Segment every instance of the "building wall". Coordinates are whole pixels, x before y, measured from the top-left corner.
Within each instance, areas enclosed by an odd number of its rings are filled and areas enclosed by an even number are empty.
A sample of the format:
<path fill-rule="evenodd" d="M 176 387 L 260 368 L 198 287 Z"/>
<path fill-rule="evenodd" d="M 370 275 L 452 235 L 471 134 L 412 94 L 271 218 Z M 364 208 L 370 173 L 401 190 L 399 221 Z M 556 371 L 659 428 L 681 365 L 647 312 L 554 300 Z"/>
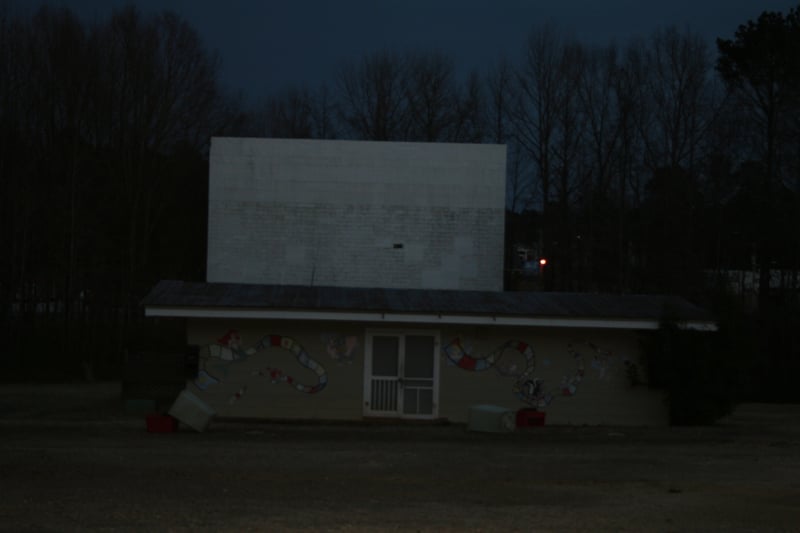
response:
<path fill-rule="evenodd" d="M 337 323 L 308 323 L 302 324 L 286 322 L 243 321 L 189 320 L 188 343 L 200 346 L 201 368 L 220 382 L 204 387 L 197 380 L 189 380 L 188 389 L 206 402 L 221 416 L 252 418 L 353 420 L 362 418 L 363 387 L 363 327 L 354 327 Z M 208 352 L 225 347 L 243 351 L 256 348 L 254 353 L 232 361 Z M 269 337 L 268 345 L 273 337 L 280 337 L 281 344 L 277 346 L 257 347 L 258 342 Z M 301 364 L 297 352 L 298 345 L 314 363 Z M 313 391 L 322 381 L 324 385 L 321 390 Z M 309 388 L 304 391 L 298 390 L 298 386 Z M 307 365 L 316 366 L 317 371 L 310 369 Z"/>
<path fill-rule="evenodd" d="M 546 413 L 548 425 L 664 425 L 669 420 L 662 393 L 648 388 L 637 335 L 632 331 L 576 328 L 499 328 L 463 326 L 449 329 L 443 332 L 440 415 L 451 420 L 464 421 L 470 406 L 485 404 L 501 406 L 511 410 L 522 408 L 535 408 Z M 475 359 L 494 361 L 483 370 L 469 370 L 470 364 L 454 360 L 452 345 L 459 342 L 462 352 Z"/>
<path fill-rule="evenodd" d="M 644 381 L 636 333 L 619 330 L 463 327 L 429 329 L 440 336 L 439 418 L 465 423 L 471 405 L 496 405 L 513 411 L 532 406 L 547 413 L 547 424 L 666 425 L 667 414 L 661 393 L 631 379 L 635 373 Z M 220 416 L 284 419 L 315 419 L 358 420 L 363 418 L 364 390 L 365 334 L 372 329 L 403 331 L 403 327 L 393 328 L 386 324 L 270 321 L 228 321 L 195 319 L 189 321 L 188 343 L 200 345 L 207 358 L 201 365 L 220 382 L 200 387 L 197 380 L 190 380 L 187 387 L 214 408 Z M 244 358 L 230 361 L 206 355 L 214 350 L 218 356 L 233 338 L 240 353 L 257 348 Z M 267 337 L 267 347 L 259 348 L 257 343 Z"/>
<path fill-rule="evenodd" d="M 502 290 L 505 172 L 505 146 L 497 145 L 223 138 L 211 139 L 209 201 L 208 282 L 222 282 L 402 288 L 430 288 L 476 290 Z"/>

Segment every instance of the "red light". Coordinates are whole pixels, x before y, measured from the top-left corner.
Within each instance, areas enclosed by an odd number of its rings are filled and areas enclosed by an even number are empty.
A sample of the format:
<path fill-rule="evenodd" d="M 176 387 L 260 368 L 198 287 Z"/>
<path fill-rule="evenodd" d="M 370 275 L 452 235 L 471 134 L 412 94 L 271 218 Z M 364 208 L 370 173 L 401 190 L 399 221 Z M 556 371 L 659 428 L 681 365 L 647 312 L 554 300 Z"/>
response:
<path fill-rule="evenodd" d="M 542 266 L 545 266 L 547 264 L 547 260 L 543 258 L 539 260 L 539 264 Z"/>

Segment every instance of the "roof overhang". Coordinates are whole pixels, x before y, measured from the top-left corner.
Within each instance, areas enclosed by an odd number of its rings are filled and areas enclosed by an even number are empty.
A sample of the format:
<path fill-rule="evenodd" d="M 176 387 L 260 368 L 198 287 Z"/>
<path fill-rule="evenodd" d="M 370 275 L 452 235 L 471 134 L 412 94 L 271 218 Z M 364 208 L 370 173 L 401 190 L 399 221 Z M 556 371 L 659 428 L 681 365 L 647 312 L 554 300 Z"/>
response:
<path fill-rule="evenodd" d="M 211 319 L 240 319 L 362 322 L 404 324 L 423 324 L 532 327 L 585 328 L 638 330 L 657 330 L 660 326 L 660 321 L 648 319 L 616 318 L 545 317 L 474 314 L 446 314 L 357 311 L 301 310 L 291 310 L 254 308 L 145 306 L 145 315 L 149 317 L 165 317 Z M 680 323 L 681 328 L 702 331 L 716 331 L 717 327 L 713 321 L 689 320 Z"/>

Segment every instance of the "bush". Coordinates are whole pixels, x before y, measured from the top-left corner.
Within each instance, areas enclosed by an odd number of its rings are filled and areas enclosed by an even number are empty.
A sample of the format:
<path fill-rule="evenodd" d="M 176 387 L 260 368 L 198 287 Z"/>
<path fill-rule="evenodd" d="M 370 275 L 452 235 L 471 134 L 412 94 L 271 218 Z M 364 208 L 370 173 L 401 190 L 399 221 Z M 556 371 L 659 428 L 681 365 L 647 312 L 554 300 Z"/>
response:
<path fill-rule="evenodd" d="M 743 360 L 746 356 L 742 345 L 736 343 L 736 332 L 722 324 L 717 332 L 703 332 L 681 329 L 676 322 L 664 320 L 659 330 L 643 341 L 643 353 L 645 358 L 649 386 L 661 389 L 665 392 L 669 408 L 670 423 L 677 425 L 692 425 L 711 424 L 731 411 L 741 397 Z"/>

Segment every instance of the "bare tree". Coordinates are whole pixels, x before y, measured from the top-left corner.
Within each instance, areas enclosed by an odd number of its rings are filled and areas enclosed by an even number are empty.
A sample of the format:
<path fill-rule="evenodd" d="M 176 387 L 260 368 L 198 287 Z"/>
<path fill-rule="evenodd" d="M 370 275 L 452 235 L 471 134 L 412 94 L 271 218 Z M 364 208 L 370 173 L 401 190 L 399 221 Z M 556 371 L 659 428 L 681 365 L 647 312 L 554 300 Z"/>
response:
<path fill-rule="evenodd" d="M 91 173 L 87 171 L 90 149 L 84 141 L 88 122 L 88 111 L 91 100 L 90 81 L 92 76 L 89 37 L 78 19 L 68 10 L 42 7 L 32 18 L 26 43 L 28 47 L 29 79 L 38 81 L 28 87 L 23 98 L 30 110 L 26 118 L 27 136 L 35 165 L 28 177 L 33 180 L 37 191 L 42 200 L 34 201 L 37 231 L 30 259 L 37 267 L 31 281 L 38 291 L 46 291 L 54 303 L 53 310 L 61 329 L 58 347 L 64 356 L 74 343 L 81 344 L 80 332 L 73 331 L 74 320 L 81 310 L 77 305 L 80 288 L 85 277 L 87 225 L 93 206 L 91 188 L 92 184 Z"/>
<path fill-rule="evenodd" d="M 211 134 L 230 124 L 236 113 L 234 101 L 220 99 L 216 81 L 217 59 L 206 51 L 193 29 L 171 12 L 144 18 L 133 8 L 116 11 L 109 20 L 85 25 L 67 9 L 40 8 L 32 17 L 11 18 L 0 8 L 0 195 L 0 239 L 9 260 L 0 264 L 0 308 L 12 315 L 11 332 L 20 331 L 28 335 L 49 336 L 48 350 L 61 346 L 60 357 L 50 357 L 54 373 L 78 367 L 75 357 L 89 355 L 116 357 L 123 338 L 114 332 L 108 353 L 85 349 L 108 329 L 118 331 L 114 313 L 121 308 L 130 316 L 139 315 L 138 300 L 157 278 L 179 272 L 202 274 L 205 200 L 207 165 L 203 163 Z M 16 353 L 28 354 L 28 345 L 8 335 Z M 194 265 L 179 265 L 175 258 L 194 260 Z M 91 375 L 92 360 L 86 360 L 87 378 Z M 91 320 L 105 321 L 103 327 L 89 325 Z"/>
<path fill-rule="evenodd" d="M 514 126 L 515 139 L 529 155 L 534 163 L 537 183 L 540 190 L 544 211 L 551 200 L 552 156 L 552 145 L 555 135 L 558 94 L 558 68 L 561 58 L 561 39 L 553 27 L 544 27 L 533 32 L 528 41 L 525 60 L 516 73 L 516 101 L 511 114 Z"/>
<path fill-rule="evenodd" d="M 486 120 L 487 126 L 487 138 L 492 142 L 499 144 L 505 143 L 511 136 L 511 127 L 510 120 L 511 106 L 514 100 L 514 74 L 513 67 L 507 60 L 503 59 L 489 70 L 486 80 L 489 95 L 488 99 Z"/>
<path fill-rule="evenodd" d="M 616 100 L 619 107 L 620 134 L 619 155 L 617 162 L 617 171 L 621 178 L 620 187 L 629 189 L 630 193 L 625 196 L 631 200 L 633 207 L 641 206 L 645 185 L 649 176 L 644 162 L 646 150 L 642 133 L 647 130 L 647 125 L 651 120 L 651 110 L 643 87 L 646 77 L 646 71 L 644 55 L 647 43 L 642 39 L 634 39 L 626 48 L 616 75 Z"/>
<path fill-rule="evenodd" d="M 576 88 L 581 107 L 585 115 L 585 139 L 590 177 L 590 189 L 603 197 L 611 189 L 616 172 L 614 166 L 624 122 L 621 116 L 620 95 L 618 90 L 620 73 L 617 48 L 613 45 L 605 47 L 592 49 L 587 52 Z"/>
<path fill-rule="evenodd" d="M 674 26 L 655 32 L 645 54 L 645 78 L 642 85 L 648 107 L 651 112 L 650 120 L 645 126 L 643 133 L 646 151 L 645 162 L 650 169 L 667 168 L 682 168 L 692 171 L 697 170 L 713 107 L 710 101 L 711 93 L 709 81 L 711 73 L 711 64 L 706 44 L 699 35 L 688 30 L 681 33 Z"/>
<path fill-rule="evenodd" d="M 396 53 L 384 51 L 365 57 L 358 63 L 345 65 L 339 73 L 340 106 L 341 120 L 353 138 L 368 140 L 406 140 L 409 126 L 408 108 L 406 104 L 405 85 L 407 78 L 407 63 Z"/>
<path fill-rule="evenodd" d="M 428 54 L 417 53 L 409 55 L 406 60 L 407 76 L 404 84 L 406 105 L 408 111 L 409 127 L 408 135 L 410 139 L 428 142 L 447 141 L 454 140 L 459 113 L 458 88 L 455 80 L 452 60 L 440 53 Z"/>
<path fill-rule="evenodd" d="M 174 160 L 189 150 L 206 152 L 214 126 L 210 118 L 218 115 L 220 101 L 216 78 L 218 62 L 215 56 L 206 51 L 196 32 L 184 21 L 172 13 L 166 12 L 156 16 L 144 17 L 132 6 L 113 13 L 109 22 L 99 27 L 96 47 L 98 51 L 96 96 L 93 100 L 92 116 L 96 122 L 94 137 L 98 149 L 106 155 L 102 172 L 111 184 L 107 201 L 115 206 L 121 235 L 117 239 L 123 251 L 117 259 L 126 266 L 124 278 L 129 309 L 134 312 L 136 296 L 152 278 L 152 247 L 166 221 L 180 211 L 180 180 L 170 178 L 168 172 L 174 170 Z"/>
<path fill-rule="evenodd" d="M 579 44 L 566 42 L 552 26 L 545 26 L 533 32 L 528 42 L 526 59 L 516 75 L 516 100 L 511 112 L 515 140 L 532 160 L 535 179 L 542 203 L 543 253 L 561 266 L 550 271 L 554 273 L 550 287 L 561 287 L 571 283 L 572 255 L 574 230 L 571 212 L 574 194 L 584 174 L 581 138 L 584 134 L 583 122 L 584 115 L 575 89 L 579 82 L 583 61 L 583 49 Z"/>
<path fill-rule="evenodd" d="M 307 90 L 293 88 L 285 91 L 279 95 L 268 99 L 264 115 L 264 130 L 262 135 L 275 138 L 313 138 L 313 112 L 311 96 Z"/>
<path fill-rule="evenodd" d="M 557 72 L 558 80 L 555 90 L 557 109 L 555 115 L 556 133 L 553 145 L 554 169 L 556 178 L 555 189 L 561 213 L 567 213 L 571 203 L 573 193 L 581 184 L 580 176 L 584 171 L 582 151 L 584 132 L 585 111 L 581 109 L 578 94 L 575 88 L 579 84 L 585 61 L 585 53 L 583 47 L 576 43 L 570 43 L 563 46 Z"/>
<path fill-rule="evenodd" d="M 33 224 L 35 219 L 36 184 L 30 178 L 31 164 L 34 160 L 29 150 L 27 120 L 29 105 L 25 100 L 31 62 L 23 60 L 27 52 L 25 43 L 29 29 L 20 20 L 10 14 L 6 3 L 0 6 L 0 77 L 3 81 L 0 85 L 0 244 L 5 252 L 5 260 L 0 263 L 0 324 L 11 324 L 10 317 L 3 318 L 11 312 L 13 304 L 28 280 L 28 268 L 31 263 L 30 251 L 35 240 Z M 10 335 L 19 335 L 18 329 L 6 332 Z"/>
<path fill-rule="evenodd" d="M 498 64 L 490 69 L 486 78 L 488 93 L 485 116 L 486 139 L 497 144 L 508 144 L 507 160 L 506 201 L 507 209 L 513 212 L 528 208 L 535 203 L 532 171 L 528 167 L 530 160 L 526 153 L 515 140 L 514 131 L 514 123 L 511 116 L 516 99 L 516 89 L 514 68 L 507 60 L 501 60 Z"/>
<path fill-rule="evenodd" d="M 315 138 L 322 139 L 335 139 L 338 134 L 338 126 L 336 122 L 336 104 L 335 99 L 327 85 L 323 83 L 316 91 L 312 100 L 312 116 L 313 134 Z"/>
<path fill-rule="evenodd" d="M 477 72 L 473 71 L 467 78 L 465 86 L 456 99 L 456 119 L 454 131 L 451 140 L 455 142 L 470 142 L 475 143 L 484 141 L 486 136 L 486 127 L 485 100 L 483 86 Z"/>
<path fill-rule="evenodd" d="M 577 86 L 581 109 L 584 115 L 582 144 L 584 148 L 584 168 L 581 192 L 582 223 L 577 236 L 581 282 L 586 287 L 612 286 L 621 291 L 629 290 L 631 236 L 627 220 L 629 207 L 629 182 L 637 165 L 635 114 L 635 84 L 631 82 L 630 68 L 622 63 L 617 47 L 610 45 L 586 50 Z"/>

